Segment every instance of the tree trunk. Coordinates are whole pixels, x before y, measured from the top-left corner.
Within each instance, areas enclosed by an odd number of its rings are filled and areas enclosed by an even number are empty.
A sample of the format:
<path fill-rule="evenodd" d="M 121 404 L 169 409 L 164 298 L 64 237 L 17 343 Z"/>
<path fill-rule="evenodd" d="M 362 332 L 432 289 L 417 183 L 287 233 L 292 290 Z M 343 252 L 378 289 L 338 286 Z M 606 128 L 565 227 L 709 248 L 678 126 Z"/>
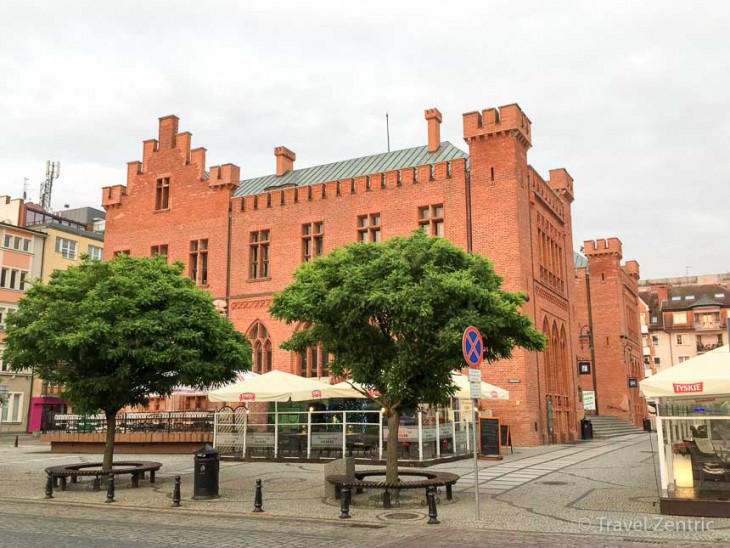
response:
<path fill-rule="evenodd" d="M 386 453 L 386 480 L 389 484 L 398 482 L 398 434 L 400 418 L 398 411 L 391 410 L 387 410 L 388 422 L 388 431 Z"/>
<path fill-rule="evenodd" d="M 112 468 L 116 427 L 116 421 L 117 411 L 109 412 L 105 412 L 107 425 L 105 446 L 102 469 L 104 471 L 110 471 Z"/>

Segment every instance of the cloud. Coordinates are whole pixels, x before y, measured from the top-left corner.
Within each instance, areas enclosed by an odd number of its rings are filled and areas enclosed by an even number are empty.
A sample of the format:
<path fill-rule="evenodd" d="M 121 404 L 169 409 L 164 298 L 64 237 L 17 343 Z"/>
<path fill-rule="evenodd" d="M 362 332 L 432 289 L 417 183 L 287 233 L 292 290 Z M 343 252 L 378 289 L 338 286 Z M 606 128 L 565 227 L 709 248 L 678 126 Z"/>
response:
<path fill-rule="evenodd" d="M 644 277 L 681 275 L 690 260 L 695 273 L 730 271 L 723 245 L 730 232 L 726 205 L 730 199 L 729 164 L 725 151 L 730 131 L 730 42 L 726 30 L 730 21 L 730 5 L 716 3 L 700 6 L 659 2 L 371 2 L 367 3 L 282 1 L 269 3 L 168 1 L 72 2 L 5 2 L 0 7 L 0 73 L 0 193 L 20 194 L 24 177 L 30 177 L 35 194 L 48 158 L 62 161 L 62 176 L 54 189 L 54 207 L 100 204 L 100 186 L 125 182 L 125 162 L 141 158 L 141 140 L 156 137 L 157 117 L 176 112 L 181 118 L 181 129 L 193 132 L 193 146 L 206 146 L 210 164 L 235 162 L 246 177 L 269 173 L 274 169 L 273 146 L 284 145 L 296 151 L 300 167 L 385 151 L 385 112 L 389 112 L 392 148 L 404 148 L 426 142 L 423 109 L 437 105 L 444 114 L 442 137 L 462 147 L 461 113 L 518 101 L 533 122 L 533 146 L 528 160 L 546 177 L 548 168 L 566 167 L 575 179 L 574 242 L 617 235 L 624 242 L 625 257 L 639 260 Z"/>

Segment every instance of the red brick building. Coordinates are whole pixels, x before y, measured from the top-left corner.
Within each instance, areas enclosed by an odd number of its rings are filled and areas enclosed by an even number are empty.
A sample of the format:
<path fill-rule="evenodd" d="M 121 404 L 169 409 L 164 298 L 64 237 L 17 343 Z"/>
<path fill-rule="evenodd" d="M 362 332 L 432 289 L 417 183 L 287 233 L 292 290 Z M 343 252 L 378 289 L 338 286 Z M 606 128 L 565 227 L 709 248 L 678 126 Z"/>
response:
<path fill-rule="evenodd" d="M 638 382 L 644 378 L 644 370 L 640 316 L 641 310 L 638 290 L 639 266 L 636 261 L 631 260 L 622 265 L 622 243 L 617 237 L 584 242 L 583 250 L 587 260 L 587 265 L 577 266 L 574 279 L 575 327 L 574 336 L 579 386 L 583 391 L 596 391 L 597 414 L 614 416 L 639 426 L 646 415 L 646 405 L 639 392 Z"/>
<path fill-rule="evenodd" d="M 107 211 L 105 254 L 149 255 L 158 252 L 187 264 L 187 274 L 227 306 L 229 316 L 238 329 L 248 334 L 254 348 L 254 370 L 278 369 L 304 375 L 327 376 L 327 359 L 317 347 L 300 356 L 278 348 L 295 328 L 271 319 L 267 311 L 273 293 L 289 283 L 295 269 L 301 262 L 353 241 L 380 241 L 396 235 L 406 235 L 420 225 L 433 235 L 445 237 L 466 250 L 488 256 L 504 279 L 504 288 L 524 292 L 530 297 L 523 310 L 548 337 L 549 347 L 545 353 L 516 350 L 512 359 L 483 366 L 483 379 L 510 390 L 511 400 L 488 405 L 510 427 L 515 445 L 533 445 L 576 438 L 576 399 L 571 309 L 573 255 L 571 216 L 574 183 L 565 169 L 552 170 L 545 181 L 526 161 L 532 139 L 531 122 L 517 104 L 463 115 L 463 128 L 469 154 L 440 139 L 441 112 L 427 109 L 427 145 L 295 170 L 296 154 L 285 147 L 275 147 L 276 173 L 241 181 L 239 168 L 232 164 L 206 168 L 204 148 L 191 149 L 191 133 L 179 132 L 177 116 L 160 118 L 158 139 L 144 142 L 142 161 L 128 163 L 127 184 L 103 188 L 103 204 Z"/>

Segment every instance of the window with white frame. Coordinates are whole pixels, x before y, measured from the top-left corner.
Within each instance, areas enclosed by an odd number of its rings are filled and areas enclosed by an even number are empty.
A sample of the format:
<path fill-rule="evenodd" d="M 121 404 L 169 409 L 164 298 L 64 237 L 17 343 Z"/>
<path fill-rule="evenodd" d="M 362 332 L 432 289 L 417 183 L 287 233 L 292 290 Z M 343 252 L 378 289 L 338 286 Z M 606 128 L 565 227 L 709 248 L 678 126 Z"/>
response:
<path fill-rule="evenodd" d="M 104 248 L 92 245 L 88 245 L 87 252 L 90 259 L 95 260 L 102 260 L 103 256 L 103 249 Z"/>
<path fill-rule="evenodd" d="M 76 253 L 77 243 L 76 241 L 60 237 L 56 237 L 55 251 L 61 254 L 64 258 L 74 260 L 76 259 Z"/>
<path fill-rule="evenodd" d="M 678 363 L 680 364 L 690 359 L 690 356 L 678 356 Z"/>
<path fill-rule="evenodd" d="M 661 362 L 660 357 L 654 357 L 653 360 L 655 365 L 660 365 Z"/>
<path fill-rule="evenodd" d="M 6 403 L 2 406 L 1 418 L 0 422 L 4 424 L 7 423 L 18 423 L 22 422 L 23 393 L 9 392 L 7 395 Z"/>
<path fill-rule="evenodd" d="M 676 337 L 676 344 L 678 345 L 682 345 L 689 344 L 688 337 L 686 334 L 677 334 Z"/>
<path fill-rule="evenodd" d="M 17 310 L 17 308 L 13 307 L 4 306 L 0 306 L 0 331 L 4 330 L 6 323 L 8 314 Z M 0 354 L 1 357 L 1 351 Z"/>
<path fill-rule="evenodd" d="M 658 346 L 659 344 L 659 340 L 657 335 L 652 335 L 651 337 L 653 346 Z"/>
<path fill-rule="evenodd" d="M 0 271 L 0 288 L 24 291 L 27 285 L 26 280 L 27 280 L 28 272 L 23 270 L 15 269 L 7 267 L 3 267 Z"/>
<path fill-rule="evenodd" d="M 26 238 L 21 237 L 8 234 L 5 234 L 4 241 L 4 246 L 5 248 L 17 250 L 27 252 L 31 252 L 31 240 Z"/>

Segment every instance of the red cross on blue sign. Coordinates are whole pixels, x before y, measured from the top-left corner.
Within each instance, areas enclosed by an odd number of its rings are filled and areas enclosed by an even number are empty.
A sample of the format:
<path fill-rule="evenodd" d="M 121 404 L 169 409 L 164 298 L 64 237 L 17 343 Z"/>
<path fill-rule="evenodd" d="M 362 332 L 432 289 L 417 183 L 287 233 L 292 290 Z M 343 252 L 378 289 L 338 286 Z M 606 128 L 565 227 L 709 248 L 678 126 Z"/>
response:
<path fill-rule="evenodd" d="M 481 365 L 483 358 L 483 342 L 482 337 L 478 329 L 470 325 L 465 331 L 462 340 L 462 346 L 463 354 L 468 366 L 475 368 Z"/>

